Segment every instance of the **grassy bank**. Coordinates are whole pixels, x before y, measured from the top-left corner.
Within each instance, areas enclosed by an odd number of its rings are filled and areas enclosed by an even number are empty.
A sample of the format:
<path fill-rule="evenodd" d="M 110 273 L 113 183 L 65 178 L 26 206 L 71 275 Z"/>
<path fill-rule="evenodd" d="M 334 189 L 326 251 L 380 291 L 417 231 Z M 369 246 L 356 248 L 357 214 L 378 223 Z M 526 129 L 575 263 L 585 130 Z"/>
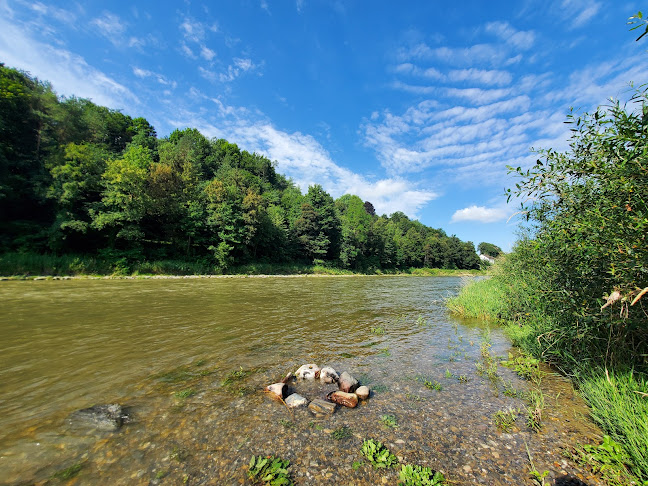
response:
<path fill-rule="evenodd" d="M 588 339 L 572 329 L 565 329 L 560 320 L 544 313 L 542 305 L 551 300 L 540 291 L 532 275 L 520 276 L 514 262 L 502 262 L 493 269 L 490 278 L 467 284 L 457 297 L 447 300 L 448 310 L 459 316 L 487 319 L 501 324 L 514 344 L 526 352 L 555 366 L 562 372 L 571 377 L 591 409 L 591 418 L 621 447 L 619 451 L 600 446 L 604 452 L 596 457 L 583 456 L 590 466 L 596 463 L 610 484 L 648 484 L 648 385 L 645 355 L 622 342 L 629 337 L 621 328 L 608 328 L 607 333 L 592 334 Z M 578 320 L 574 319 L 574 328 L 579 326 Z"/>
<path fill-rule="evenodd" d="M 104 259 L 81 255 L 64 255 L 60 256 L 29 253 L 8 253 L 0 256 L 0 276 L 16 279 L 59 276 L 88 277 L 111 276 L 115 277 L 204 275 L 400 275 L 423 276 L 459 276 L 484 274 L 478 270 L 466 270 L 421 268 L 374 270 L 365 273 L 324 265 L 285 263 L 253 263 L 231 267 L 225 270 L 209 262 L 174 260 L 140 261 L 130 261 L 126 259 Z"/>

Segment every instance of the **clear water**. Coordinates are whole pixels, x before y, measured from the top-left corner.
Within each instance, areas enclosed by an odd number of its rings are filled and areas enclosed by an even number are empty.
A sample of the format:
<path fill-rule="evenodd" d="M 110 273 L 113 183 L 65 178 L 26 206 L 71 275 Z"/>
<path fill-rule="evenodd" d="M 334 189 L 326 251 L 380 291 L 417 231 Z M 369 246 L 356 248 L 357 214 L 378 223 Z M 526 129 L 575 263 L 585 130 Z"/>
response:
<path fill-rule="evenodd" d="M 271 277 L 265 278 L 1 282 L 0 297 L 0 484 L 15 484 L 46 480 L 58 471 L 80 463 L 81 469 L 72 481 L 78 484 L 244 484 L 246 467 L 251 455 L 280 455 L 291 460 L 293 477 L 301 484 L 396 484 L 397 473 L 359 465 L 362 440 L 370 437 L 386 443 L 403 462 L 430 466 L 462 484 L 523 484 L 528 481 L 528 458 L 524 443 L 528 443 L 538 470 L 549 469 L 553 477 L 583 474 L 561 458 L 560 447 L 594 436 L 598 432 L 584 419 L 585 409 L 566 381 L 550 376 L 543 381 L 549 403 L 543 432 L 536 434 L 524 427 L 524 401 L 505 396 L 499 388 L 475 372 L 482 342 L 489 342 L 492 355 L 506 356 L 511 347 L 499 329 L 488 329 L 484 323 L 462 321 L 448 317 L 442 300 L 460 290 L 460 278 L 362 277 Z M 292 412 L 263 393 L 263 388 L 308 362 L 349 372 L 376 392 L 356 409 L 338 409 L 332 417 L 318 418 L 305 409 Z M 69 426 L 68 416 L 75 410 L 102 403 L 119 403 L 131 408 L 134 421 L 113 434 Z M 493 413 L 509 408 L 522 410 L 512 433 L 502 433 L 493 426 Z M 310 399 L 324 396 L 332 387 L 294 382 L 290 387 Z M 507 369 L 500 367 L 499 376 L 521 390 L 530 387 Z M 333 431 L 345 425 L 352 431 L 352 437 L 335 441 Z M 383 426 L 381 416 L 394 414 L 398 428 Z M 243 370 L 243 378 L 222 384 L 232 372 Z M 427 389 L 425 381 L 438 381 L 442 390 Z"/>

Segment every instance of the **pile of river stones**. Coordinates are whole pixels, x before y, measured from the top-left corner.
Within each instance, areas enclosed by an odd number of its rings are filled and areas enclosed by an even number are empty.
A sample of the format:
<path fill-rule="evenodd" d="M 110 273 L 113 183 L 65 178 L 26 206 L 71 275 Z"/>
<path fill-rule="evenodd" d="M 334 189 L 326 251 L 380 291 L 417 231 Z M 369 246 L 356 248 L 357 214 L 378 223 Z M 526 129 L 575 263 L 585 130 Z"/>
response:
<path fill-rule="evenodd" d="M 357 406 L 360 400 L 366 400 L 370 395 L 370 389 L 366 386 L 361 386 L 355 378 L 345 371 L 340 375 L 331 367 L 320 368 L 315 364 L 307 364 L 300 367 L 294 374 L 290 372 L 282 381 L 267 386 L 266 390 L 273 398 L 280 399 L 290 408 L 296 408 L 308 405 L 309 410 L 317 415 L 332 414 L 335 410 L 337 405 L 353 408 Z M 319 380 L 323 384 L 338 384 L 338 390 L 328 393 L 325 400 L 317 398 L 311 401 L 297 393 L 288 394 L 287 384 L 294 376 L 299 380 Z"/>

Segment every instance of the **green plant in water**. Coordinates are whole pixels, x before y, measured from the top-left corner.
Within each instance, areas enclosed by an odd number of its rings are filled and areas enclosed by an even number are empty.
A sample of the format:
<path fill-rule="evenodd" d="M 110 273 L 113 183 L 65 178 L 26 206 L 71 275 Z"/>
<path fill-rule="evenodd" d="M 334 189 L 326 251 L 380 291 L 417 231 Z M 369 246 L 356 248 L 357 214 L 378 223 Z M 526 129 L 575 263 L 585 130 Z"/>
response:
<path fill-rule="evenodd" d="M 353 461 L 352 466 L 353 469 L 356 470 L 357 470 L 364 465 L 364 461 Z"/>
<path fill-rule="evenodd" d="M 444 475 L 443 474 L 428 467 L 424 467 L 417 465 L 403 465 L 399 474 L 400 483 L 399 481 L 398 486 L 441 486 L 446 484 Z"/>
<path fill-rule="evenodd" d="M 157 480 L 162 479 L 168 475 L 168 471 L 166 470 L 161 470 L 156 473 L 155 478 Z"/>
<path fill-rule="evenodd" d="M 468 383 L 469 379 L 470 378 L 466 375 L 463 374 L 458 376 L 458 381 L 461 383 Z"/>
<path fill-rule="evenodd" d="M 188 456 L 188 452 L 185 450 L 176 446 L 175 445 L 170 455 L 170 458 L 179 462 L 182 462 L 186 460 Z"/>
<path fill-rule="evenodd" d="M 496 427 L 501 431 L 505 432 L 509 432 L 512 428 L 517 418 L 518 414 L 514 410 L 508 409 L 510 410 L 500 410 L 495 413 L 493 417 Z"/>
<path fill-rule="evenodd" d="M 385 414 L 387 415 L 381 415 L 380 418 L 381 422 L 385 427 L 390 428 L 396 428 L 399 426 L 397 422 L 397 420 L 395 416 L 390 414 Z"/>
<path fill-rule="evenodd" d="M 610 436 L 604 435 L 602 444 L 577 446 L 573 451 L 568 451 L 566 455 L 579 464 L 594 473 L 599 474 L 605 479 L 606 483 L 612 486 L 622 486 L 635 484 L 644 486 L 648 485 L 648 481 L 643 481 L 633 476 L 626 466 L 631 464 L 631 459 L 620 443 L 614 441 Z"/>
<path fill-rule="evenodd" d="M 387 348 L 383 348 L 378 352 L 379 356 L 383 356 L 386 357 L 391 356 L 391 354 L 389 350 L 389 348 L 385 347 Z"/>
<path fill-rule="evenodd" d="M 374 468 L 387 468 L 396 467 L 398 464 L 398 459 L 380 442 L 372 439 L 364 440 L 361 450 L 361 454 L 371 463 Z"/>
<path fill-rule="evenodd" d="M 352 433 L 351 429 L 347 426 L 341 426 L 336 429 L 331 433 L 331 437 L 334 439 L 339 441 L 342 440 L 352 437 Z"/>
<path fill-rule="evenodd" d="M 504 389 L 503 393 L 505 394 L 503 395 L 513 398 L 519 397 L 522 395 L 518 390 L 514 388 L 513 383 L 509 381 L 503 383 Z"/>
<path fill-rule="evenodd" d="M 287 429 L 291 429 L 295 427 L 295 423 L 291 421 L 284 419 L 280 419 L 279 423 L 285 428 Z"/>
<path fill-rule="evenodd" d="M 376 327 L 371 327 L 370 330 L 373 333 L 379 335 L 384 335 L 385 333 L 385 328 L 382 326 L 378 326 Z"/>
<path fill-rule="evenodd" d="M 196 391 L 192 389 L 185 389 L 187 390 L 177 391 L 174 394 L 175 397 L 179 399 L 186 399 L 191 397 L 195 395 Z"/>
<path fill-rule="evenodd" d="M 388 391 L 389 389 L 387 385 L 379 384 L 377 385 L 375 385 L 371 388 L 373 392 L 378 393 L 383 393 Z M 360 382 L 363 383 L 365 382 Z"/>
<path fill-rule="evenodd" d="M 239 370 L 235 370 L 230 372 L 221 383 L 222 386 L 228 386 L 233 384 L 239 381 L 244 379 L 253 372 L 250 370 L 244 370 L 241 366 Z"/>
<path fill-rule="evenodd" d="M 265 457 L 259 456 L 252 456 L 248 468 L 247 475 L 253 484 L 268 484 L 272 486 L 288 486 L 294 484 L 288 473 L 289 461 L 276 457 L 269 456 Z"/>
<path fill-rule="evenodd" d="M 516 373 L 522 378 L 529 381 L 533 381 L 535 383 L 539 383 L 541 379 L 541 372 L 539 366 L 539 360 L 525 354 L 521 354 L 514 357 L 510 352 L 508 356 L 509 360 L 501 361 L 501 365 L 513 368 Z"/>
<path fill-rule="evenodd" d="M 545 478 L 548 476 L 549 472 L 548 470 L 542 471 L 544 472 L 540 474 L 533 462 L 531 454 L 527 443 L 524 441 L 528 458 L 530 463 L 530 471 L 529 473 L 532 480 L 539 486 L 545 486 Z"/>
<path fill-rule="evenodd" d="M 437 381 L 433 380 L 431 381 L 426 379 L 423 383 L 425 387 L 431 390 L 435 390 L 440 391 L 442 390 L 442 384 Z"/>
<path fill-rule="evenodd" d="M 407 393 L 406 393 L 405 397 L 407 400 L 414 401 L 426 401 L 426 398 L 418 395 Z"/>
<path fill-rule="evenodd" d="M 419 326 L 423 326 L 427 324 L 427 320 L 421 315 L 419 315 L 417 319 L 416 324 Z"/>
<path fill-rule="evenodd" d="M 526 395 L 529 403 L 527 407 L 527 426 L 536 432 L 539 432 L 542 427 L 542 415 L 545 407 L 544 396 L 541 391 L 531 391 Z"/>
<path fill-rule="evenodd" d="M 446 369 L 445 372 L 445 377 L 448 379 L 452 378 L 453 375 L 452 374 L 449 369 Z"/>
<path fill-rule="evenodd" d="M 81 470 L 83 466 L 79 462 L 67 468 L 59 470 L 52 474 L 51 478 L 53 479 L 68 480 L 76 476 Z"/>

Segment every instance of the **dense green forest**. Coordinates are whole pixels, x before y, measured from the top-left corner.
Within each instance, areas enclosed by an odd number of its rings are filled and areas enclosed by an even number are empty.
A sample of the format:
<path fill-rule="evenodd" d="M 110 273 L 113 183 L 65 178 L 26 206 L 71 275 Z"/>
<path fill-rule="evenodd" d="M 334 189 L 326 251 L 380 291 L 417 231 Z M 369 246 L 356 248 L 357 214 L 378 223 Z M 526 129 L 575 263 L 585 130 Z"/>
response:
<path fill-rule="evenodd" d="M 23 72 L 0 65 L 0 253 L 21 254 L 88 255 L 125 266 L 138 261 L 167 259 L 200 262 L 220 271 L 249 262 L 283 263 L 288 262 L 317 263 L 360 271 L 417 267 L 468 269 L 480 268 L 474 245 L 408 218 L 405 214 L 376 215 L 372 204 L 348 193 L 335 200 L 319 185 L 313 185 L 305 195 L 291 180 L 276 172 L 274 163 L 262 155 L 250 153 L 223 139 L 208 139 L 195 129 L 176 130 L 168 136 L 159 139 L 153 126 L 144 118 L 133 118 L 82 98 L 59 98 L 50 85 Z"/>

